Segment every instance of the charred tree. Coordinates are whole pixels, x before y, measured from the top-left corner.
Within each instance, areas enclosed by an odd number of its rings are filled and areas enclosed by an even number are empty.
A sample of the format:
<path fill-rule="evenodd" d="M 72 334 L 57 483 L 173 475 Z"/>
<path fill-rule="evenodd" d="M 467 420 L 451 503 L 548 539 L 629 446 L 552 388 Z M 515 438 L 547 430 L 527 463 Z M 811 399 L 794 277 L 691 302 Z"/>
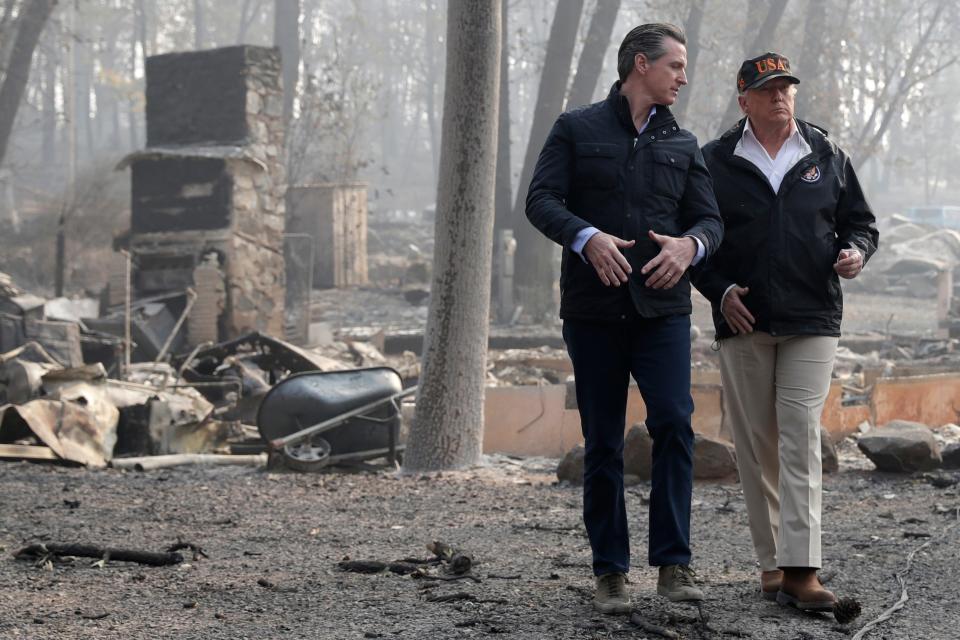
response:
<path fill-rule="evenodd" d="M 57 105 L 56 104 L 57 62 L 53 43 L 47 43 L 44 59 L 43 72 L 44 70 L 42 101 L 41 130 L 41 155 L 44 165 L 48 167 L 53 167 L 56 160 Z"/>
<path fill-rule="evenodd" d="M 465 467 L 477 463 L 482 450 L 484 389 L 488 325 L 499 91 L 501 0 L 449 0 L 447 20 L 447 49 L 439 182 L 438 186 L 433 278 L 416 409 L 404 461 L 406 471 L 422 471 Z"/>
<path fill-rule="evenodd" d="M 42 32 L 56 4 L 56 0 L 30 0 L 24 8 L 18 24 L 13 46 L 0 89 L 0 164 L 2 164 L 9 141 L 18 108 L 21 102 L 29 77 L 34 52 Z"/>
<path fill-rule="evenodd" d="M 434 180 L 438 178 L 439 168 L 439 153 L 440 147 L 437 123 L 436 92 L 442 80 L 437 75 L 438 49 L 438 39 L 435 32 L 437 10 L 432 2 L 426 2 L 425 9 L 427 13 L 425 17 L 425 72 L 426 76 L 424 86 L 425 91 L 427 123 L 429 134 L 432 167 Z"/>
<path fill-rule="evenodd" d="M 566 110 L 591 103 L 596 86 L 602 70 L 604 58 L 609 45 L 613 29 L 622 0 L 598 0 L 581 53 L 576 71 L 566 103 Z"/>
<path fill-rule="evenodd" d="M 802 55 L 797 69 L 808 81 L 798 92 L 796 98 L 796 116 L 819 125 L 829 127 L 827 116 L 819 107 L 826 102 L 823 95 L 823 80 L 821 59 L 826 37 L 827 23 L 827 0 L 809 0 L 805 21 Z"/>
<path fill-rule="evenodd" d="M 682 127 L 691 96 L 691 91 L 696 87 L 694 80 L 697 67 L 697 60 L 701 49 L 700 40 L 700 32 L 704 15 L 704 0 L 690 0 L 690 10 L 684 28 L 686 38 L 687 62 L 686 72 L 688 85 L 681 90 L 675 103 L 671 109 Z"/>
<path fill-rule="evenodd" d="M 275 0 L 274 31 L 274 43 L 281 51 L 283 92 L 283 118 L 285 125 L 289 123 L 292 116 L 294 99 L 296 92 L 299 74 L 300 57 L 299 34 L 300 0 Z"/>
<path fill-rule="evenodd" d="M 498 277 L 500 266 L 499 246 L 500 230 L 509 228 L 512 200 L 511 160 L 510 145 L 509 75 L 509 53 L 508 0 L 501 0 L 501 53 L 500 64 L 498 125 L 495 194 L 494 247 L 493 277 L 491 287 L 494 301 L 499 288 Z"/>
<path fill-rule="evenodd" d="M 562 111 L 575 41 L 584 0 L 568 0 L 557 4 L 548 42 L 529 139 L 519 182 L 513 218 L 517 249 L 515 263 L 515 284 L 519 303 L 535 320 L 542 320 L 554 312 L 553 291 L 554 276 L 553 261 L 554 244 L 531 225 L 524 215 L 526 194 L 539 153 L 553 123 Z"/>
<path fill-rule="evenodd" d="M 205 12 L 203 4 L 203 0 L 194 0 L 194 50 L 201 50 L 204 46 L 206 34 L 205 19 Z"/>
<path fill-rule="evenodd" d="M 745 51 L 745 56 L 750 57 L 758 56 L 771 48 L 775 42 L 776 30 L 787 7 L 787 0 L 771 0 L 763 22 L 759 28 L 754 32 L 749 25 L 745 34 L 745 42 L 751 42 L 750 46 Z M 719 134 L 734 124 L 739 118 L 740 110 L 736 90 L 731 95 L 723 118 L 720 123 Z M 754 38 L 749 39 L 752 33 Z"/>

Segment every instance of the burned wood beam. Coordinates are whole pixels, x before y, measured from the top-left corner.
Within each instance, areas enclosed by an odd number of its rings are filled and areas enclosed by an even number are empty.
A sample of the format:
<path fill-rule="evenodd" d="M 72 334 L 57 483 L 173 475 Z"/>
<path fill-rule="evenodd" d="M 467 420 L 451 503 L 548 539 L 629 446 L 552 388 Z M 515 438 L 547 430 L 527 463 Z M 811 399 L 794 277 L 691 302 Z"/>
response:
<path fill-rule="evenodd" d="M 27 546 L 15 553 L 14 557 L 18 559 L 33 559 L 44 560 L 52 556 L 61 557 L 66 556 L 96 558 L 126 562 L 131 562 L 153 566 L 167 566 L 184 562 L 181 553 L 171 552 L 156 552 L 128 549 L 105 547 L 87 544 L 77 544 L 41 543 Z"/>

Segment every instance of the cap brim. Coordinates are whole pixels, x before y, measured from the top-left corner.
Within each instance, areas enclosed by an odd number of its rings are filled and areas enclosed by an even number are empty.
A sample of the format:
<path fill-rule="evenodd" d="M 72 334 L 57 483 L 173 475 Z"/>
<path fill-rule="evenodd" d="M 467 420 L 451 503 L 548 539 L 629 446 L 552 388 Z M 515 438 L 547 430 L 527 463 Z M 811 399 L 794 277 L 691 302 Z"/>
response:
<path fill-rule="evenodd" d="M 800 80 L 794 76 L 787 72 L 777 72 L 761 78 L 757 80 L 753 83 L 745 87 L 741 92 L 760 87 L 772 80 L 780 78 L 786 78 L 794 84 L 799 84 Z"/>

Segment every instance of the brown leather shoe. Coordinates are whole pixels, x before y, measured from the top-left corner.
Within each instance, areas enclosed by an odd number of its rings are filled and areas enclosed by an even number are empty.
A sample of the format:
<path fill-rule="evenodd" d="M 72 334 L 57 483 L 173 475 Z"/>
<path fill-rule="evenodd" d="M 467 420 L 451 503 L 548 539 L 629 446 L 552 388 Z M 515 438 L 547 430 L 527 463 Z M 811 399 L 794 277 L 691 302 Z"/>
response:
<path fill-rule="evenodd" d="M 809 611 L 831 611 L 837 599 L 833 593 L 823 587 L 817 576 L 816 568 L 793 567 L 783 568 L 783 578 L 781 587 L 777 594 L 776 599 L 779 604 L 793 606 L 800 610 Z"/>
<path fill-rule="evenodd" d="M 776 601 L 778 593 L 781 587 L 783 580 L 783 571 L 779 569 L 761 572 L 760 581 L 762 598 L 766 600 Z"/>

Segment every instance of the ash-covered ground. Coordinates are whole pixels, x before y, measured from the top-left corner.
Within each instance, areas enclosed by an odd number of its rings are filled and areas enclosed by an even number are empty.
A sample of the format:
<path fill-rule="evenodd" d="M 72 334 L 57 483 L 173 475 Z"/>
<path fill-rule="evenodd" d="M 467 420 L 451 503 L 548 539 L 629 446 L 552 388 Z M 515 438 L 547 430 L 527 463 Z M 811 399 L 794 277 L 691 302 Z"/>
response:
<path fill-rule="evenodd" d="M 589 551 L 580 515 L 580 488 L 555 483 L 555 460 L 493 457 L 476 470 L 404 477 L 392 471 L 304 474 L 236 468 L 184 468 L 138 473 L 21 463 L 0 463 L 0 608 L 0 638 L 58 638 L 325 638 L 653 638 L 622 617 L 599 616 L 590 605 Z M 706 593 L 710 629 L 701 626 L 696 610 L 655 596 L 655 571 L 646 566 L 647 484 L 630 487 L 627 496 L 634 543 L 630 590 L 642 618 L 687 638 L 846 639 L 902 597 L 895 575 L 904 572 L 908 554 L 920 547 L 905 578 L 909 601 L 866 638 L 947 640 L 958 637 L 960 626 L 960 538 L 958 485 L 937 489 L 923 476 L 878 474 L 846 441 L 841 446 L 842 471 L 824 478 L 824 576 L 830 589 L 861 601 L 864 615 L 845 628 L 824 614 L 802 614 L 760 599 L 743 500 L 737 484 L 697 484 L 694 495 L 693 528 L 694 565 Z M 109 561 L 100 568 L 87 558 L 44 566 L 12 558 L 15 551 L 32 542 L 75 542 L 158 551 L 180 539 L 201 546 L 208 556 L 166 568 Z M 424 545 L 440 540 L 473 557 L 473 580 L 441 581 L 384 573 L 369 575 L 340 571 L 340 560 L 393 560 L 431 557 Z M 452 593 L 462 599 L 443 602 Z"/>

